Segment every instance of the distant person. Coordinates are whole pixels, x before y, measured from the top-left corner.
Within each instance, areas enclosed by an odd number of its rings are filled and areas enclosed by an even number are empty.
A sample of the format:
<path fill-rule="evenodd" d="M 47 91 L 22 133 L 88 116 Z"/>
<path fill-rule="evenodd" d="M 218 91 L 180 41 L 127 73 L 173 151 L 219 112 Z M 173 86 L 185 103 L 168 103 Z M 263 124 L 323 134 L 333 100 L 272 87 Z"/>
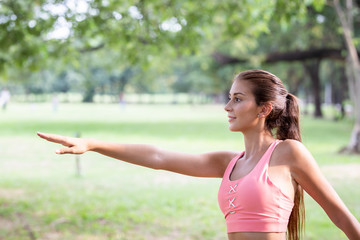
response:
<path fill-rule="evenodd" d="M 57 112 L 59 104 L 59 99 L 57 94 L 54 94 L 52 98 L 52 106 L 53 112 Z"/>
<path fill-rule="evenodd" d="M 93 139 L 74 138 L 51 134 L 38 133 L 39 136 L 49 141 L 67 146 L 56 151 L 57 154 L 81 154 L 91 150 L 110 157 L 150 168 L 166 170 L 192 176 L 223 178 L 218 194 L 218 199 L 220 207 L 225 216 L 229 240 L 269 240 L 300 239 L 304 218 L 303 189 L 322 207 L 333 222 L 352 240 L 360 240 L 360 225 L 357 219 L 353 216 L 323 175 L 311 154 L 301 142 L 301 137 L 299 127 L 299 110 L 297 98 L 286 90 L 279 78 L 268 72 L 261 70 L 248 70 L 235 76 L 229 95 L 229 100 L 225 107 L 228 117 L 230 131 L 243 133 L 245 151 L 232 152 L 228 151 L 217 151 L 200 154 L 193 154 L 170 151 L 149 145 L 112 143 Z"/>
<path fill-rule="evenodd" d="M 10 100 L 11 95 L 9 90 L 7 88 L 3 88 L 1 92 L 0 93 L 0 104 L 3 110 L 4 111 L 5 111 Z"/>
<path fill-rule="evenodd" d="M 125 110 L 126 103 L 124 95 L 124 92 L 120 92 L 119 97 L 119 104 L 123 110 L 124 108 Z"/>

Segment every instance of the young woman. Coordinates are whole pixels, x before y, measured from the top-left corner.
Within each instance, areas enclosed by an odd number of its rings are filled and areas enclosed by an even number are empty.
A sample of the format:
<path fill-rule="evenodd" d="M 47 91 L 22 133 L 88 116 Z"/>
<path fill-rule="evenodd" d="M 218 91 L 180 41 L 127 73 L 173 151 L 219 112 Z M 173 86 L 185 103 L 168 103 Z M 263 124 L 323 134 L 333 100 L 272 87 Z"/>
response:
<path fill-rule="evenodd" d="M 225 216 L 227 226 L 228 238 L 232 240 L 281 240 L 288 239 L 295 240 L 300 238 L 304 218 L 303 189 L 320 204 L 332 221 L 351 239 L 360 240 L 360 225 L 357 219 L 352 215 L 322 174 L 312 156 L 301 142 L 299 127 L 299 110 L 296 97 L 287 92 L 279 78 L 268 72 L 261 70 L 250 70 L 238 74 L 235 78 L 229 94 L 229 101 L 224 108 L 228 114 L 229 130 L 243 133 L 245 144 L 245 151 L 239 153 L 223 151 L 212 152 L 201 154 L 192 154 L 169 151 L 148 145 L 110 143 L 92 139 L 73 138 L 51 134 L 37 133 L 44 139 L 67 146 L 56 151 L 57 154 L 81 154 L 91 150 L 107 156 L 131 163 L 155 169 L 160 169 L 198 177 L 217 177 L 223 179 L 219 191 L 218 198 L 220 207 Z"/>

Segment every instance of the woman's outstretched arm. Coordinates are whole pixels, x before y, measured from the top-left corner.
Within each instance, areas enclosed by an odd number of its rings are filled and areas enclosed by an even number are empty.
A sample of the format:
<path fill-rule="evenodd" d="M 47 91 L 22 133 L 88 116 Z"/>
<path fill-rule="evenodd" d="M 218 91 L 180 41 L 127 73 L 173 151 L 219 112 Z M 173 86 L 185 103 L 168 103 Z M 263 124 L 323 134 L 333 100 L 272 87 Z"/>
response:
<path fill-rule="evenodd" d="M 217 177 L 222 178 L 229 161 L 238 153 L 227 151 L 222 151 L 199 154 L 194 154 L 171 151 L 160 148 L 155 146 L 143 144 L 124 144 L 101 141 L 100 140 L 84 138 L 76 138 L 52 134 L 40 133 L 36 133 L 42 138 L 48 141 L 60 144 L 66 147 L 56 150 L 56 154 L 81 154 L 89 151 L 93 151 L 104 155 L 113 158 L 134 164 L 154 169 L 158 169 L 170 171 L 186 175 L 201 177 Z"/>
<path fill-rule="evenodd" d="M 348 209 L 333 188 L 325 178 L 313 157 L 303 144 L 299 142 L 291 140 L 286 140 L 284 145 L 285 147 L 283 152 L 283 156 L 290 160 L 292 175 L 296 182 L 301 185 L 306 192 L 322 207 L 334 224 L 344 232 L 350 240 L 356 240 L 360 239 L 360 224 L 359 222 Z"/>

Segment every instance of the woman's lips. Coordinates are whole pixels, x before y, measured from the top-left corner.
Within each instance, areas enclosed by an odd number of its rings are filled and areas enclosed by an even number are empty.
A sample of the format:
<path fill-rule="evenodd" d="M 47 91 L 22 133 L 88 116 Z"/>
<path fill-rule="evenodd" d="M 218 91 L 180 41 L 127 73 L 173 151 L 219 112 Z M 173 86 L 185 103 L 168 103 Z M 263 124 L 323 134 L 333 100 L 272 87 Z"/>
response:
<path fill-rule="evenodd" d="M 228 121 L 230 122 L 235 120 L 237 118 L 230 116 L 228 116 Z"/>

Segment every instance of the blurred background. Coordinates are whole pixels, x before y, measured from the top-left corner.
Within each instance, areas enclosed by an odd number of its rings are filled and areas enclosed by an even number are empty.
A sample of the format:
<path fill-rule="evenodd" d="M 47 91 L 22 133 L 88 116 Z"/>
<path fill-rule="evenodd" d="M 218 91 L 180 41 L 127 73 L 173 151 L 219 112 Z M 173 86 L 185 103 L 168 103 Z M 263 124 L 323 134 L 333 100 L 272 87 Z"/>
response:
<path fill-rule="evenodd" d="M 360 178 L 360 64 L 359 59 L 360 31 L 360 0 L 276 0 L 272 1 L 250 0 L 243 1 L 135 0 L 122 1 L 104 0 L 0 0 L 0 239 L 226 239 L 225 223 L 217 204 L 218 179 L 198 179 L 135 167 L 91 153 L 80 156 L 57 156 L 53 153 L 57 146 L 38 139 L 35 132 L 40 131 L 80 137 L 93 137 L 111 141 L 155 144 L 165 148 L 182 151 L 197 152 L 220 150 L 242 150 L 242 135 L 228 132 L 224 107 L 233 78 L 238 72 L 249 69 L 265 69 L 280 77 L 289 91 L 299 97 L 301 104 L 301 119 L 304 143 L 314 155 L 324 173 L 356 217 L 360 218 L 360 191 L 357 183 Z M 322 210 L 311 198 L 307 197 L 307 219 L 305 239 L 346 239 L 345 235 L 333 225 Z"/>

